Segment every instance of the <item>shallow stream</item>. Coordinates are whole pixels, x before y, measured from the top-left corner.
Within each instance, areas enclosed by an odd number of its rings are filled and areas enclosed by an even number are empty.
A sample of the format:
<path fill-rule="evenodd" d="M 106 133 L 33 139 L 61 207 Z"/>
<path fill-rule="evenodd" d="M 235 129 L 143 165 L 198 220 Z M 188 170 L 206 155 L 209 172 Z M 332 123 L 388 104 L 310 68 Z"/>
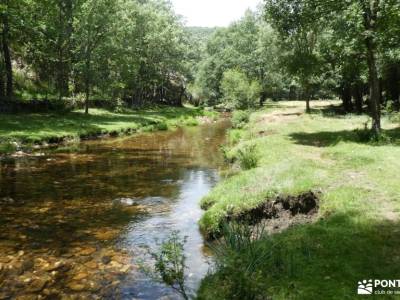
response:
<path fill-rule="evenodd" d="M 198 202 L 219 180 L 218 171 L 223 165 L 219 149 L 224 140 L 228 122 L 222 121 L 216 123 L 172 131 L 142 134 L 123 138 L 84 142 L 71 149 L 44 152 L 30 157 L 2 159 L 0 166 L 0 300 L 22 296 L 44 299 L 179 299 L 178 295 L 168 287 L 158 283 L 141 271 L 140 265 L 150 263 L 148 252 L 157 249 L 159 243 L 176 230 L 188 238 L 185 250 L 188 265 L 189 285 L 194 291 L 208 270 L 207 253 L 197 223 L 202 213 Z"/>

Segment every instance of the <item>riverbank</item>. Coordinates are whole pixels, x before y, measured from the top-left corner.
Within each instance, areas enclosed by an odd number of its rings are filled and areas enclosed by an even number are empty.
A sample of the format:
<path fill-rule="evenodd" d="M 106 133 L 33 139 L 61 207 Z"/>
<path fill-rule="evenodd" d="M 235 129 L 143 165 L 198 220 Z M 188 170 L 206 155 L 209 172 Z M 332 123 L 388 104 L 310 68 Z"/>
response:
<path fill-rule="evenodd" d="M 221 235 L 221 225 L 227 220 L 242 219 L 248 214 L 261 213 L 262 224 L 268 227 L 274 219 L 271 208 L 275 209 L 279 204 L 285 208 L 285 198 L 290 203 L 299 199 L 305 203 L 311 198 L 306 195 L 314 195 L 317 203 L 312 216 L 299 222 L 290 223 L 296 216 L 289 204 L 288 224 L 272 223 L 276 234 L 258 236 L 256 241 L 235 248 L 232 244 L 223 251 L 225 256 L 216 273 L 205 278 L 199 293 L 199 299 L 239 299 L 245 295 L 250 299 L 314 299 L 356 299 L 358 281 L 365 279 L 397 278 L 399 272 L 400 216 L 399 186 L 400 152 L 399 142 L 400 136 L 399 121 L 383 118 L 384 140 L 379 142 L 367 141 L 364 127 L 368 117 L 351 115 L 346 116 L 336 115 L 328 103 L 320 102 L 310 115 L 304 114 L 304 102 L 283 102 L 269 105 L 263 110 L 253 113 L 247 126 L 230 131 L 231 147 L 226 152 L 227 159 L 234 162 L 231 173 L 201 202 L 206 211 L 200 222 L 201 229 L 209 236 Z M 241 160 L 253 157 L 257 166 L 248 170 L 240 170 Z M 244 233 L 230 232 L 239 236 Z"/>
<path fill-rule="evenodd" d="M 0 115 L 0 153 L 12 153 L 17 151 L 46 146 L 49 144 L 57 145 L 70 141 L 78 141 L 82 139 L 87 139 L 96 138 L 104 136 L 116 136 L 129 134 L 146 131 L 165 130 L 179 126 L 197 125 L 199 122 L 199 118 L 204 117 L 214 118 L 216 113 L 190 107 L 163 107 L 158 107 L 136 110 L 126 110 L 120 113 L 111 112 L 103 109 L 91 109 L 90 115 L 85 115 L 83 111 L 79 110 L 67 113 L 28 114 L 24 113 L 18 114 L 4 114 Z"/>

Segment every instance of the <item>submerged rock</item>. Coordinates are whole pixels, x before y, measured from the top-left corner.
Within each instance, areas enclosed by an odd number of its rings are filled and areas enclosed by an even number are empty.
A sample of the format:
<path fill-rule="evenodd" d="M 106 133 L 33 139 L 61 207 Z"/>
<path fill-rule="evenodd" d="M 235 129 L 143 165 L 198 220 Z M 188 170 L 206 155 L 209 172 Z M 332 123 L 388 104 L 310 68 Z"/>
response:
<path fill-rule="evenodd" d="M 58 261 L 53 264 L 50 264 L 48 263 L 44 266 L 44 270 L 48 272 L 57 271 L 63 272 L 67 272 L 71 267 L 67 262 L 62 261 Z"/>
<path fill-rule="evenodd" d="M 136 199 L 130 198 L 121 198 L 113 200 L 113 205 L 132 206 L 137 205 L 138 205 L 136 201 L 134 200 Z"/>
<path fill-rule="evenodd" d="M 88 277 L 89 275 L 89 274 L 85 272 L 81 272 L 77 274 L 73 277 L 73 280 L 79 281 Z"/>
<path fill-rule="evenodd" d="M 96 269 L 98 268 L 98 264 L 94 261 L 90 261 L 84 264 L 84 265 L 89 268 L 92 269 Z"/>
<path fill-rule="evenodd" d="M 84 256 L 88 256 L 96 252 L 96 248 L 92 247 L 88 247 L 84 248 L 76 254 Z"/>
<path fill-rule="evenodd" d="M 74 282 L 70 282 L 67 286 L 69 289 L 75 292 L 79 292 L 84 291 L 86 287 L 85 286 L 85 285 L 79 282 L 73 281 Z"/>
<path fill-rule="evenodd" d="M 0 204 L 14 204 L 15 202 L 15 200 L 13 198 L 9 197 L 2 197 L 4 198 L 0 198 Z"/>
<path fill-rule="evenodd" d="M 103 264 L 107 265 L 108 264 L 110 263 L 112 259 L 111 258 L 110 256 L 103 256 L 101 260 Z"/>
<path fill-rule="evenodd" d="M 39 292 L 43 290 L 48 282 L 48 279 L 42 278 L 37 278 L 39 279 L 34 279 L 29 285 L 27 289 L 28 292 L 33 292 L 31 293 L 38 292 Z"/>

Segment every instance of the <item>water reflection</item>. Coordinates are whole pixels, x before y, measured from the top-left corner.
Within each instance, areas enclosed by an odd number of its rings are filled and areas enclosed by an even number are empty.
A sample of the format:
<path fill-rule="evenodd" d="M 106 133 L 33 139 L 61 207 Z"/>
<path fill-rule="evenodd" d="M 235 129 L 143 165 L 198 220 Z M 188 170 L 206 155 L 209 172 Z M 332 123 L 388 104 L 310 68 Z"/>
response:
<path fill-rule="evenodd" d="M 3 229 L 0 234 L 0 290 L 4 297 L 30 294 L 57 297 L 65 295 L 76 295 L 92 298 L 96 297 L 153 299 L 170 294 L 169 290 L 151 281 L 138 271 L 135 265 L 138 257 L 145 256 L 144 246 L 155 246 L 155 239 L 162 239 L 173 230 L 179 230 L 188 237 L 187 251 L 192 287 L 196 285 L 207 269 L 202 251 L 203 241 L 196 225 L 201 213 L 198 202 L 218 180 L 218 168 L 222 166 L 218 148 L 223 141 L 227 122 L 161 133 L 146 134 L 127 138 L 83 143 L 73 152 L 46 153 L 42 156 L 0 161 L 0 224 Z M 37 288 L 31 289 L 33 281 Z"/>

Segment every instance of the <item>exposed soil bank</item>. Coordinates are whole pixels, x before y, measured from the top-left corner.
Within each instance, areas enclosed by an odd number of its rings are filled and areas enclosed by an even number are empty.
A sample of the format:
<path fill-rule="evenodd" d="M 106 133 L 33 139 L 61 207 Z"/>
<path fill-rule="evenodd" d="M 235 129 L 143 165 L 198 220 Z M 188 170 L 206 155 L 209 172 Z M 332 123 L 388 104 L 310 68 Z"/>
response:
<path fill-rule="evenodd" d="M 319 198 L 318 194 L 311 191 L 295 196 L 280 196 L 273 200 L 269 200 L 255 208 L 242 214 L 235 218 L 237 220 L 243 221 L 252 225 L 262 223 L 265 230 L 271 234 L 283 231 L 289 227 L 298 224 L 303 224 L 311 222 L 316 219 L 319 208 Z"/>
<path fill-rule="evenodd" d="M 269 234 L 278 233 L 294 225 L 309 223 L 315 220 L 317 217 L 319 209 L 319 194 L 312 191 L 310 191 L 296 196 L 291 195 L 285 196 L 279 196 L 273 199 L 269 199 L 256 207 L 246 211 L 244 211 L 237 215 L 228 215 L 226 218 L 226 222 L 238 222 L 252 225 L 256 225 L 262 223 L 263 227 Z M 213 232 L 210 234 L 205 233 L 206 237 L 211 240 L 219 237 L 220 233 L 218 232 Z"/>

